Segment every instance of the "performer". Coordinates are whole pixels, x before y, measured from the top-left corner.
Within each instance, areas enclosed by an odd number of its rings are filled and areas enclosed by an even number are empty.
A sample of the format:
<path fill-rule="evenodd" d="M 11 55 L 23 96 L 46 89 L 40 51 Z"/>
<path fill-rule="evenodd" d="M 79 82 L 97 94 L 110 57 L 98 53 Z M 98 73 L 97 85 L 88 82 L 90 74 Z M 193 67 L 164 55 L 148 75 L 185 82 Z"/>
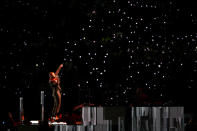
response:
<path fill-rule="evenodd" d="M 52 90 L 52 95 L 54 100 L 54 104 L 52 112 L 52 119 L 55 120 L 57 116 L 58 112 L 59 113 L 61 105 L 61 95 L 60 91 L 61 91 L 60 83 L 60 79 L 58 75 L 60 71 L 63 66 L 63 64 L 61 64 L 58 68 L 56 72 L 54 73 L 55 72 L 50 72 L 49 75 L 49 83 Z"/>

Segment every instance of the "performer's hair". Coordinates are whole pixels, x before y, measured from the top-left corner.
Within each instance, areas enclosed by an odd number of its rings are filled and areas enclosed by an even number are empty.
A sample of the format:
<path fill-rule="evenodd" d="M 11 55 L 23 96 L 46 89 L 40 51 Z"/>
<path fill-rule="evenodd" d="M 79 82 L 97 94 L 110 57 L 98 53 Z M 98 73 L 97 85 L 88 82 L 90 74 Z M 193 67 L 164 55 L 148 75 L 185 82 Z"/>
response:
<path fill-rule="evenodd" d="M 56 74 L 53 72 L 49 72 L 49 76 L 54 76 L 51 74 Z"/>

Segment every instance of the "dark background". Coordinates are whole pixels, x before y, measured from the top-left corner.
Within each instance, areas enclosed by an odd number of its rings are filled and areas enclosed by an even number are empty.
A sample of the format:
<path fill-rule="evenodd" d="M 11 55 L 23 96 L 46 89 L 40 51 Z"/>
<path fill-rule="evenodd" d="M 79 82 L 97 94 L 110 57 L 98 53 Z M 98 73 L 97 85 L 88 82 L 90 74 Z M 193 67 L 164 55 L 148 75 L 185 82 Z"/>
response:
<path fill-rule="evenodd" d="M 84 0 L 80 1 L 74 0 L 26 0 L 1 0 L 0 5 L 0 90 L 2 115 L 1 120 L 6 120 L 8 110 L 13 113 L 16 120 L 18 119 L 19 111 L 19 97 L 23 97 L 25 114 L 26 119 L 39 119 L 40 115 L 40 91 L 45 90 L 46 116 L 50 116 L 51 109 L 53 104 L 51 93 L 48 83 L 48 72 L 55 71 L 61 63 L 65 64 L 60 74 L 62 91 L 62 104 L 61 113 L 70 112 L 74 106 L 84 103 L 92 103 L 105 106 L 129 105 L 136 102 L 136 88 L 143 88 L 149 97 L 149 102 L 154 103 L 153 105 L 157 106 L 156 102 L 162 103 L 162 106 L 184 106 L 187 112 L 195 112 L 195 104 L 196 94 L 195 89 L 197 85 L 197 45 L 196 41 L 197 35 L 196 29 L 197 15 L 196 3 L 192 0 L 183 1 L 173 0 L 162 1 L 162 0 L 144 2 L 139 0 L 131 1 L 135 6 L 129 6 L 128 1 L 122 1 L 96 0 L 88 1 Z M 140 22 L 139 18 L 143 18 L 142 24 L 137 27 L 135 23 Z M 127 35 L 131 41 L 134 40 L 133 45 L 128 44 Z M 148 31 L 144 31 L 147 25 L 152 27 Z M 131 35 L 130 32 L 135 30 L 137 34 Z M 117 13 L 119 9 L 127 14 Z M 132 21 L 125 19 L 128 17 L 133 17 Z M 109 11 L 116 11 L 110 14 Z M 154 38 L 154 43 L 152 40 L 152 35 Z M 154 73 L 159 71 L 158 75 Z M 122 17 L 123 21 L 119 22 Z M 117 25 L 121 25 L 120 29 Z M 155 4 L 158 7 L 154 8 Z M 159 45 L 155 46 L 157 42 Z"/>

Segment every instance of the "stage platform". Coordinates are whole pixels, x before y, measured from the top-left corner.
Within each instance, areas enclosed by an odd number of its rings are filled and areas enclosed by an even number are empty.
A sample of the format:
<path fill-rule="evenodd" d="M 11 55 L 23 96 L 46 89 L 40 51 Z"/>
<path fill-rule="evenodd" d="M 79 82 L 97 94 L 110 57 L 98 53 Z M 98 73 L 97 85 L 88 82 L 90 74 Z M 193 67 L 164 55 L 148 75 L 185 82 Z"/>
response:
<path fill-rule="evenodd" d="M 81 108 L 78 109 L 81 110 L 81 124 L 76 124 L 72 125 L 68 124 L 67 123 L 66 121 L 52 122 L 48 121 L 43 124 L 40 124 L 38 120 L 36 121 L 31 121 L 30 124 L 26 125 L 25 124 L 17 126 L 16 131 L 72 131 L 184 131 L 184 108 L 182 107 L 93 107 L 85 106 Z M 12 131 L 10 130 L 5 130 L 8 131 Z"/>

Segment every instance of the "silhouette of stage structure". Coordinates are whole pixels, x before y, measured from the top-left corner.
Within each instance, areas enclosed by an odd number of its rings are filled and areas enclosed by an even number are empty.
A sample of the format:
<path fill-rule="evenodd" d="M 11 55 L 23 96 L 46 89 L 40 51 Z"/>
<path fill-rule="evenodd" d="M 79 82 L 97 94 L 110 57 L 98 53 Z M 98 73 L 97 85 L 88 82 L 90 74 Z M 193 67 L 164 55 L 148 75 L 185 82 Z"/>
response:
<path fill-rule="evenodd" d="M 96 107 L 92 104 L 86 105 L 82 104 L 73 109 L 76 111 L 77 109 L 80 113 L 80 118 L 76 124 L 70 124 L 66 121 L 54 121 L 56 122 L 48 121 L 44 121 L 44 93 L 42 90 L 41 95 L 41 119 L 36 121 L 30 121 L 30 125 L 21 124 L 17 128 L 18 131 L 26 131 L 24 130 L 33 131 L 41 130 L 60 131 L 184 131 L 184 107 L 121 107 L 123 106 L 117 107 L 104 107 L 100 106 Z M 22 123 L 24 119 L 23 98 L 20 98 L 20 119 Z"/>

